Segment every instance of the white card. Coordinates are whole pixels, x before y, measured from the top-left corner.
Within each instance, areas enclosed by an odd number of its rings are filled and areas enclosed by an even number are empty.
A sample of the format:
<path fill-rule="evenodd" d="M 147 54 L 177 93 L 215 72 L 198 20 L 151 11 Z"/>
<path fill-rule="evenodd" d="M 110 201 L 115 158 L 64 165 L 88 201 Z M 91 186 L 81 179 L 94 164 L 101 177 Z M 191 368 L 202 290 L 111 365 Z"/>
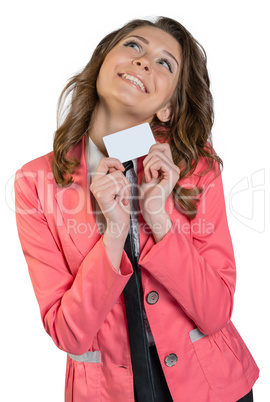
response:
<path fill-rule="evenodd" d="M 149 123 L 143 123 L 143 124 L 127 129 L 117 132 L 107 136 L 103 137 L 103 140 L 109 156 L 119 159 L 122 163 L 139 157 L 148 154 L 150 147 L 156 143 L 151 129 Z"/>

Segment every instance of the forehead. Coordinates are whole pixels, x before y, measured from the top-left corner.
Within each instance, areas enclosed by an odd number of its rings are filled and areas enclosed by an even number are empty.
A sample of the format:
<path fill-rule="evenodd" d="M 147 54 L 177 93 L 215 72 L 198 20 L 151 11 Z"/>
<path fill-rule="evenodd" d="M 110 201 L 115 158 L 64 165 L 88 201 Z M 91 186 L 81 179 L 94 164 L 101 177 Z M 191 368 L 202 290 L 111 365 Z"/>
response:
<path fill-rule="evenodd" d="M 150 46 L 169 51 L 173 53 L 175 57 L 180 58 L 181 50 L 180 45 L 176 39 L 173 36 L 159 28 L 148 26 L 144 27 L 139 27 L 130 32 L 125 38 L 135 35 L 139 36 L 149 41 Z"/>

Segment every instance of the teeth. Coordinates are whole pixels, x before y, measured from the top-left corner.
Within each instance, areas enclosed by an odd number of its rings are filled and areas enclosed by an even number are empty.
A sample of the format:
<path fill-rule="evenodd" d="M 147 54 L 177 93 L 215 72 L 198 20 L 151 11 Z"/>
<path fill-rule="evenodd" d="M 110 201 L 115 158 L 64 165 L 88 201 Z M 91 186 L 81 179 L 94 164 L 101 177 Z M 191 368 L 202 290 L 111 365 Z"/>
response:
<path fill-rule="evenodd" d="M 132 76 L 125 73 L 125 74 L 122 75 L 122 77 L 129 80 L 134 83 L 144 92 L 146 92 L 145 88 L 142 82 L 137 78 Z"/>

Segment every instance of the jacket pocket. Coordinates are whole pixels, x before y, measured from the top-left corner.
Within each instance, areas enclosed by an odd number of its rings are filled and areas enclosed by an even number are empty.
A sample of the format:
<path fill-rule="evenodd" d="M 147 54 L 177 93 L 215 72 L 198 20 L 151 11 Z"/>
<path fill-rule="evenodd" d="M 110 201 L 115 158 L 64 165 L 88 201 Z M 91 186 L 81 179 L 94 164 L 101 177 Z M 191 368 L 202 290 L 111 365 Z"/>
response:
<path fill-rule="evenodd" d="M 91 401 L 96 402 L 100 401 L 101 395 L 101 356 L 99 351 L 90 351 L 80 355 L 76 355 L 68 354 L 67 361 L 65 393 L 65 402 L 77 402 L 75 401 L 86 402 Z"/>
<path fill-rule="evenodd" d="M 89 351 L 81 355 L 77 355 L 69 354 L 68 355 L 71 359 L 78 362 L 91 363 L 101 363 L 101 356 L 99 351 Z"/>
<path fill-rule="evenodd" d="M 231 322 L 229 322 L 226 327 L 214 334 L 207 336 L 203 334 L 197 329 L 190 331 L 189 336 L 198 359 L 207 380 L 212 390 L 219 391 L 226 388 L 233 387 L 246 376 L 250 366 L 251 356 L 246 346 L 240 336 Z"/>

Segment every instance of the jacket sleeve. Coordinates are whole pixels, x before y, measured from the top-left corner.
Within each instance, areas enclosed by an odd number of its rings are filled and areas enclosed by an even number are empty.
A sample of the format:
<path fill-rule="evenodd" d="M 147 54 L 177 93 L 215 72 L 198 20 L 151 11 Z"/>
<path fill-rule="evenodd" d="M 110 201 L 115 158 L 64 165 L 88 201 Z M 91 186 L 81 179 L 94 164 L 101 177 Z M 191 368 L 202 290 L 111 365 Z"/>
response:
<path fill-rule="evenodd" d="M 233 307 L 233 297 L 235 289 L 236 272 L 233 248 L 228 227 L 221 173 L 213 180 L 213 174 L 207 174 L 204 180 L 203 191 L 198 207 L 198 212 L 196 218 L 190 222 L 190 237 L 181 230 L 181 226 L 174 222 L 171 229 L 161 241 L 141 255 L 140 264 L 164 286 L 176 300 L 188 316 L 193 320 L 195 324 L 203 333 L 208 335 L 216 332 L 225 326 L 230 319 Z M 181 213 L 178 218 L 181 222 Z"/>
<path fill-rule="evenodd" d="M 121 274 L 115 270 L 108 257 L 101 237 L 82 262 L 75 277 L 71 273 L 63 252 L 55 240 L 41 207 L 34 181 L 23 174 L 21 170 L 16 173 L 15 186 L 16 220 L 21 246 L 27 262 L 32 283 L 39 304 L 41 315 L 45 329 L 59 348 L 69 353 L 79 355 L 88 351 L 96 334 L 121 293 L 133 271 L 130 262 L 125 253 L 123 255 L 120 268 Z"/>

